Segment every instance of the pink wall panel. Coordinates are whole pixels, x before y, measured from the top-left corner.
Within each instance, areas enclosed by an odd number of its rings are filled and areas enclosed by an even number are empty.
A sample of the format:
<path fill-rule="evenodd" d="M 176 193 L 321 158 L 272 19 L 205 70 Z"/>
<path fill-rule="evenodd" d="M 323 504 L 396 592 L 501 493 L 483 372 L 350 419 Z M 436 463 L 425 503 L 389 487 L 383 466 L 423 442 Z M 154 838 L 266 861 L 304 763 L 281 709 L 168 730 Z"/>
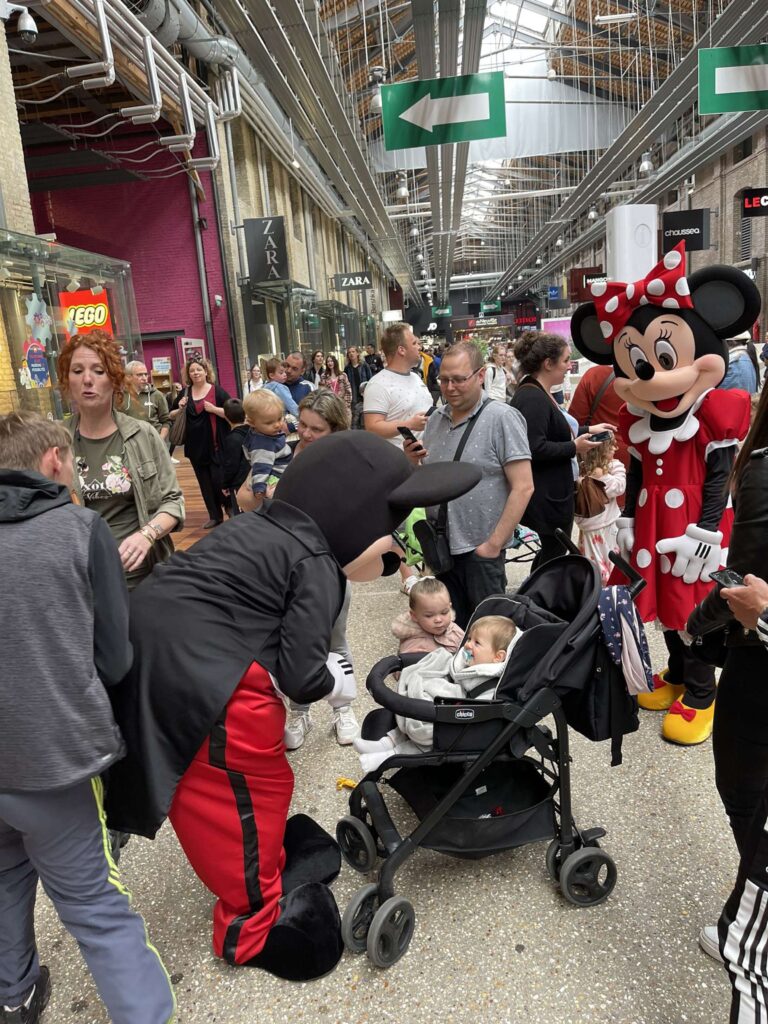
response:
<path fill-rule="evenodd" d="M 196 257 L 190 200 L 186 174 L 170 177 L 32 193 L 33 212 L 38 233 L 55 231 L 59 242 L 131 263 L 141 332 L 206 338 Z M 219 379 L 222 387 L 233 395 L 237 394 L 236 374 L 232 352 L 211 175 L 200 173 L 206 197 L 200 204 L 200 215 L 209 225 L 202 233 Z M 216 307 L 213 299 L 217 293 L 225 299 L 223 306 Z M 206 151 L 196 146 L 195 157 Z M 50 156 L 55 167 L 55 153 Z"/>

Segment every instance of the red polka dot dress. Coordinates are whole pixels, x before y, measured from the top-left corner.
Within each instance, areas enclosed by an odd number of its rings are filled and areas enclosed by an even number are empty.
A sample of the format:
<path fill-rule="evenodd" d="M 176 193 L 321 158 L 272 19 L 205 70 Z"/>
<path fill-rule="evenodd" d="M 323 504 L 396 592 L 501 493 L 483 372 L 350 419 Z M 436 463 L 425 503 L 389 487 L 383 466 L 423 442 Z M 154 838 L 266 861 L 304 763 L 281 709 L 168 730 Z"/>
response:
<path fill-rule="evenodd" d="M 701 512 L 707 468 L 706 457 L 714 448 L 735 445 L 745 437 L 749 426 L 750 402 L 746 392 L 709 390 L 694 405 L 683 423 L 674 430 L 661 432 L 650 430 L 650 413 L 627 407 L 622 411 L 620 429 L 632 455 L 641 459 L 643 482 L 638 497 L 635 515 L 635 540 L 631 560 L 648 584 L 635 600 L 643 621 L 658 619 L 666 629 L 683 629 L 692 610 L 709 593 L 712 583 L 699 581 L 689 584 L 670 573 L 675 557 L 656 553 L 656 542 L 684 535 L 687 526 L 698 523 Z M 726 564 L 733 513 L 730 498 L 718 528 L 722 533 L 722 564 Z"/>

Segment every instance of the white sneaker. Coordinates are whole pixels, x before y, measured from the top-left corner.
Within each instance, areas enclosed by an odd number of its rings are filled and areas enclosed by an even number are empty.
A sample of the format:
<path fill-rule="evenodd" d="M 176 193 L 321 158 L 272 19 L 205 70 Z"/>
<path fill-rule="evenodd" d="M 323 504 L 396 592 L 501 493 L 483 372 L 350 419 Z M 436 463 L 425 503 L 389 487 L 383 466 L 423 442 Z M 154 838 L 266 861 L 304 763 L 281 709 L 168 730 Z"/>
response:
<path fill-rule="evenodd" d="M 301 747 L 307 735 L 313 726 L 308 709 L 300 711 L 291 711 L 287 718 L 284 730 L 284 740 L 287 750 L 294 750 Z"/>
<path fill-rule="evenodd" d="M 359 725 L 350 704 L 345 706 L 335 709 L 333 713 L 333 727 L 338 745 L 351 745 L 359 733 Z"/>
<path fill-rule="evenodd" d="M 409 575 L 404 581 L 401 587 L 401 592 L 405 594 L 405 595 L 409 595 L 412 587 L 422 578 L 418 575 Z"/>
<path fill-rule="evenodd" d="M 704 926 L 700 932 L 698 941 L 701 949 L 719 963 L 723 963 L 723 958 L 720 951 L 718 932 L 717 926 Z"/>
<path fill-rule="evenodd" d="M 180 463 L 180 460 L 176 459 L 175 457 L 171 457 L 171 460 L 172 464 L 177 465 L 181 464 Z"/>

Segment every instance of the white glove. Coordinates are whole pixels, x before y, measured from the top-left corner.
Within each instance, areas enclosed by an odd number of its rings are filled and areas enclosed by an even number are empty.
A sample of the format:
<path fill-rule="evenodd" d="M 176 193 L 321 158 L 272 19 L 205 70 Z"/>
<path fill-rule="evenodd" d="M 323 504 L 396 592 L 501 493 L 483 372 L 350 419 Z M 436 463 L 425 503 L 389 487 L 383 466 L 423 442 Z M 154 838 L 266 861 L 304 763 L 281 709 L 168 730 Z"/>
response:
<path fill-rule="evenodd" d="M 694 641 L 694 637 L 685 630 L 678 630 L 677 632 L 683 644 L 687 647 L 693 646 Z"/>
<path fill-rule="evenodd" d="M 618 528 L 617 537 L 617 543 L 621 557 L 628 562 L 634 546 L 634 518 L 620 518 L 615 522 Z"/>
<path fill-rule="evenodd" d="M 332 690 L 324 699 L 334 708 L 339 708 L 350 704 L 355 698 L 357 694 L 357 686 L 352 665 L 347 659 L 332 652 L 328 657 L 326 665 L 334 680 L 334 686 Z"/>
<path fill-rule="evenodd" d="M 671 570 L 673 576 L 682 578 L 685 583 L 691 584 L 697 581 L 708 582 L 712 571 L 716 571 L 720 565 L 722 551 L 721 547 L 722 535 L 720 531 L 708 531 L 694 524 L 689 524 L 684 535 L 659 541 L 655 546 L 658 554 L 675 554 L 675 560 Z"/>

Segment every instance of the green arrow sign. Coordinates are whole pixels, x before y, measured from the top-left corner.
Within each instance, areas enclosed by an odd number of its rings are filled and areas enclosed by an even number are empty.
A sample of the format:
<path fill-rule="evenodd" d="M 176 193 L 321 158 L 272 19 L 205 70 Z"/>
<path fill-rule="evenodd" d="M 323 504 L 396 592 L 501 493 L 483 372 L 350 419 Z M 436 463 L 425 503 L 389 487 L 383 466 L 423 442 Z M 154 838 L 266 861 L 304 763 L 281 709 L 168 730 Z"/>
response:
<path fill-rule="evenodd" d="M 486 313 L 492 313 L 501 311 L 501 304 L 500 300 L 497 300 L 489 302 L 481 302 L 481 312 Z"/>
<path fill-rule="evenodd" d="M 503 71 L 446 78 L 406 82 L 381 86 L 382 111 L 385 145 L 387 151 L 506 136 L 506 113 Z"/>
<path fill-rule="evenodd" d="M 447 316 L 452 316 L 452 306 L 449 306 L 443 307 L 432 307 L 432 314 L 434 317 Z"/>
<path fill-rule="evenodd" d="M 699 85 L 699 114 L 716 114 L 728 112 L 741 112 L 768 109 L 768 44 L 747 46 L 700 49 L 698 57 Z"/>

